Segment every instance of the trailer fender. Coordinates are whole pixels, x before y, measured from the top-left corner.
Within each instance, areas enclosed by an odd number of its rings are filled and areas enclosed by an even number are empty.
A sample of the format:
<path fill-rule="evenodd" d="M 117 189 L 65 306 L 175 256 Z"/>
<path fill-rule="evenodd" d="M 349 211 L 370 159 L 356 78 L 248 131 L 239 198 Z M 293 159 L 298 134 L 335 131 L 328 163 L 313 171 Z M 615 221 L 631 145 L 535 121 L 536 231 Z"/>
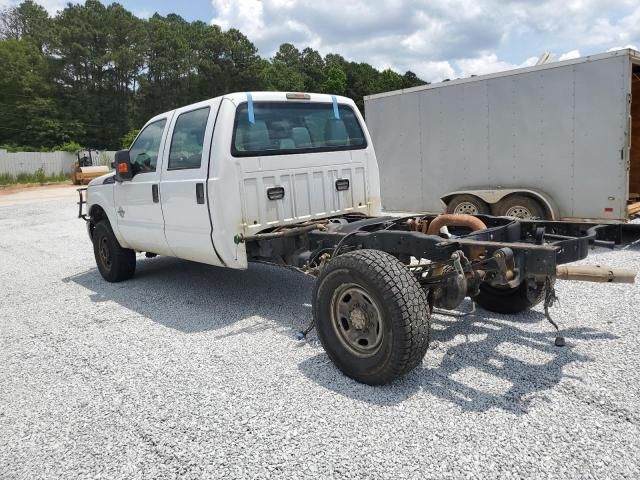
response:
<path fill-rule="evenodd" d="M 466 194 L 475 196 L 492 206 L 509 195 L 518 194 L 529 196 L 540 202 L 550 215 L 552 221 L 560 218 L 559 210 L 556 204 L 553 200 L 551 196 L 537 189 L 523 188 L 512 188 L 510 189 L 473 189 L 461 190 L 448 193 L 440 197 L 441 201 L 446 205 L 454 196 Z"/>

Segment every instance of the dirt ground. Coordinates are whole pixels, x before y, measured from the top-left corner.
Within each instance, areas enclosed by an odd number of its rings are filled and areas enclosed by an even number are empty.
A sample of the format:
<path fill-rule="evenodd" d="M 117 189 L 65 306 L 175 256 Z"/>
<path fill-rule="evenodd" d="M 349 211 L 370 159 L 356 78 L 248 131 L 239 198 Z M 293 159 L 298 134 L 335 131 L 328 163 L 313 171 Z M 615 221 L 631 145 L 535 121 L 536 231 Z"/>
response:
<path fill-rule="evenodd" d="M 36 201 L 43 201 L 76 196 L 78 195 L 77 190 L 81 186 L 72 185 L 71 182 L 58 183 L 47 185 L 30 184 L 16 185 L 0 188 L 0 206 L 4 206 L 28 203 Z"/>

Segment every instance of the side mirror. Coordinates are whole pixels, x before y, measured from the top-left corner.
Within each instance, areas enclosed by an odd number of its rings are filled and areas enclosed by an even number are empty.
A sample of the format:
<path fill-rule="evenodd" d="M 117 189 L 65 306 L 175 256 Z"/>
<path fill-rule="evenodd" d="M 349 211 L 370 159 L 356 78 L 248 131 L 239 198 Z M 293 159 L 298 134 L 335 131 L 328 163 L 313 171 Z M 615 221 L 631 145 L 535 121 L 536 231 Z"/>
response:
<path fill-rule="evenodd" d="M 116 170 L 115 176 L 115 180 L 119 182 L 128 181 L 132 179 L 133 175 L 129 152 L 128 150 L 123 150 L 116 152 L 114 157 Z"/>

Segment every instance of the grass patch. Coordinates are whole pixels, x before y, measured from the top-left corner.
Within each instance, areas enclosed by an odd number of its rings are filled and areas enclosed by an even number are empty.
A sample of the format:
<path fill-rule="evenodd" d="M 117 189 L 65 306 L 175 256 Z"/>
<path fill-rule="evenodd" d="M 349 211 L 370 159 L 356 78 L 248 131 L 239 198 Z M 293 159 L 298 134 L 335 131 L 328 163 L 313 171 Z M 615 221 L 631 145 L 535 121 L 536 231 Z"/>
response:
<path fill-rule="evenodd" d="M 49 176 L 45 174 L 44 170 L 41 168 L 30 174 L 26 173 L 21 173 L 16 176 L 9 174 L 0 174 L 0 185 L 28 184 L 33 183 L 39 183 L 41 184 L 46 183 L 61 182 L 69 179 L 69 175 L 61 174 Z"/>

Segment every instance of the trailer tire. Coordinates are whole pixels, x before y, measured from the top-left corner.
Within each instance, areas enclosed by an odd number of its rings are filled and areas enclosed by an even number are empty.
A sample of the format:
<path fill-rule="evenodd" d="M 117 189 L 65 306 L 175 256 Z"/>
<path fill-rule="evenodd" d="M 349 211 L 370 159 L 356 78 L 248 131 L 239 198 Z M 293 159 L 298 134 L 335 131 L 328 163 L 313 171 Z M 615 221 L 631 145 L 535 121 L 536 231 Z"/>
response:
<path fill-rule="evenodd" d="M 538 219 L 542 220 L 547 219 L 547 215 L 543 206 L 536 200 L 528 196 L 515 194 L 506 197 L 497 204 L 496 210 L 498 216 L 508 216 L 525 220 Z"/>
<path fill-rule="evenodd" d="M 136 262 L 136 258 L 135 251 L 130 249 L 122 248 L 115 236 L 107 220 L 100 220 L 95 227 L 92 235 L 94 250 L 94 255 L 98 269 L 103 278 L 109 282 L 119 282 L 132 278 L 135 272 Z"/>
<path fill-rule="evenodd" d="M 394 257 L 386 252 L 365 249 L 347 253 L 334 258 L 319 274 L 313 290 L 313 314 L 319 338 L 326 352 L 335 365 L 346 375 L 359 382 L 371 385 L 386 384 L 405 374 L 420 364 L 428 348 L 430 331 L 430 315 L 426 294 L 410 271 Z"/>
<path fill-rule="evenodd" d="M 473 298 L 474 302 L 486 310 L 503 314 L 513 314 L 525 311 L 530 309 L 544 300 L 546 291 L 544 283 L 539 283 L 525 280 L 518 287 L 512 288 L 499 288 L 483 283 L 479 286 L 479 293 Z"/>
<path fill-rule="evenodd" d="M 484 215 L 489 215 L 491 212 L 489 205 L 481 199 L 473 195 L 465 194 L 454 196 L 447 204 L 446 213 L 453 214 Z"/>

